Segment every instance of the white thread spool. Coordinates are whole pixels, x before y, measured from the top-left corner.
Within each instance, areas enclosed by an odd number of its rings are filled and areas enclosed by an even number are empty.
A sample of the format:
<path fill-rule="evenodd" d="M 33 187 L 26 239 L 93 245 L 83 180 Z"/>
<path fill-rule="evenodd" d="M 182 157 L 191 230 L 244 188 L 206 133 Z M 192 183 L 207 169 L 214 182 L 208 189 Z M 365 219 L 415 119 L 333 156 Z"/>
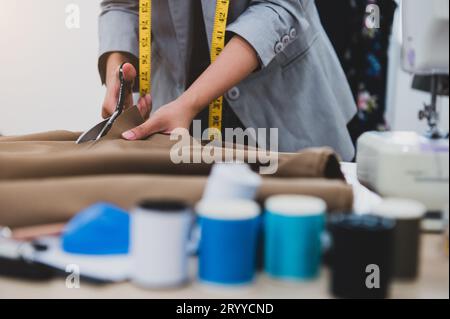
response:
<path fill-rule="evenodd" d="M 131 231 L 131 252 L 133 265 L 131 278 L 134 283 L 145 288 L 160 288 L 175 287 L 186 283 L 188 279 L 188 262 L 187 247 L 193 214 L 190 208 L 183 203 L 170 201 L 156 202 L 149 201 L 143 203 L 134 209 L 132 216 Z"/>
<path fill-rule="evenodd" d="M 261 177 L 250 169 L 249 165 L 242 163 L 219 163 L 214 165 L 207 183 L 205 191 L 203 195 L 203 200 L 214 200 L 235 199 L 254 200 L 262 183 Z"/>

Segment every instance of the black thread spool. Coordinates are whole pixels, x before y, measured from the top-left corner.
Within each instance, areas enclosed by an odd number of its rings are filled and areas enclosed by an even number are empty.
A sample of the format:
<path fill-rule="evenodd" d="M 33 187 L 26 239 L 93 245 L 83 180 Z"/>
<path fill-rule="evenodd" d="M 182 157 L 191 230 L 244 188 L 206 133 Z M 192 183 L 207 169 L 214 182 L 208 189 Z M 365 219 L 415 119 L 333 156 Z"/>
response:
<path fill-rule="evenodd" d="M 369 215 L 362 216 L 356 215 L 338 215 L 331 218 L 328 226 L 331 237 L 330 264 L 331 284 L 330 291 L 336 297 L 354 299 L 383 299 L 388 297 L 392 274 L 392 251 L 395 220 Z"/>
<path fill-rule="evenodd" d="M 413 280 L 417 278 L 419 271 L 420 252 L 421 240 L 421 222 L 425 215 L 427 210 L 425 206 L 419 202 L 412 200 L 390 198 L 392 199 L 386 199 L 374 209 L 373 214 L 381 217 L 395 219 L 396 223 L 394 234 L 393 255 L 393 275 L 396 279 L 405 280 Z"/>

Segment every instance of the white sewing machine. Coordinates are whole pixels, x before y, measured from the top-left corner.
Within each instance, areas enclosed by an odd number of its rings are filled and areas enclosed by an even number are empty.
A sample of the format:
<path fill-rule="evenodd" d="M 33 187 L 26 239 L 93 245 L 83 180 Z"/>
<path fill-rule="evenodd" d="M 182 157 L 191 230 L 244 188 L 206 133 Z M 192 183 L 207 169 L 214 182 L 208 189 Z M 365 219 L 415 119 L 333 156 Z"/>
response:
<path fill-rule="evenodd" d="M 363 135 L 358 141 L 358 152 L 357 156 L 358 170 L 358 177 L 362 184 L 367 186 L 383 196 L 410 198 L 418 200 L 425 204 L 429 211 L 442 211 L 449 203 L 449 145 L 448 134 L 442 134 L 439 129 L 439 116 L 437 109 L 438 75 L 449 74 L 449 0 L 407 0 L 402 2 L 403 26 L 403 47 L 402 54 L 403 68 L 407 71 L 414 74 L 431 76 L 431 86 L 432 100 L 419 115 L 419 119 L 426 119 L 430 130 L 423 135 L 412 132 L 390 132 L 386 133 L 370 132 Z"/>

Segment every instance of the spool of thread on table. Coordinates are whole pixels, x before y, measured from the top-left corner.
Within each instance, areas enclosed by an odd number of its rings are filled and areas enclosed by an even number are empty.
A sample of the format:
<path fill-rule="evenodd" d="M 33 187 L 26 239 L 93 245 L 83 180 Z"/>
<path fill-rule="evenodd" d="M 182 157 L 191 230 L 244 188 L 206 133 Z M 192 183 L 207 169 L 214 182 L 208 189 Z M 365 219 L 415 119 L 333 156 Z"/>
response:
<path fill-rule="evenodd" d="M 421 223 L 427 211 L 426 207 L 420 202 L 406 199 L 390 198 L 382 201 L 373 211 L 373 215 L 396 220 L 396 224 L 394 232 L 393 255 L 393 276 L 398 279 L 409 280 L 417 279 L 419 269 L 421 230 Z"/>
<path fill-rule="evenodd" d="M 449 206 L 448 204 L 444 210 L 444 229 L 445 227 L 444 234 L 444 252 L 447 257 L 449 257 L 449 235 L 450 231 L 449 226 Z"/>
<path fill-rule="evenodd" d="M 262 181 L 261 177 L 250 169 L 248 165 L 244 163 L 218 163 L 213 166 L 212 170 L 207 182 L 203 197 L 203 200 L 214 200 L 235 199 L 254 200 L 261 185 Z"/>
<path fill-rule="evenodd" d="M 131 232 L 131 256 L 133 264 L 132 271 L 132 281 L 136 284 L 145 288 L 162 288 L 173 287 L 181 285 L 188 281 L 188 259 L 187 248 L 193 215 L 191 210 L 186 204 L 176 201 L 147 201 L 140 204 L 133 210 Z"/>
<path fill-rule="evenodd" d="M 256 270 L 256 256 L 258 236 L 260 229 L 260 208 L 255 202 L 247 200 L 209 200 L 200 202 L 196 207 L 196 211 L 199 217 L 200 232 L 199 261 L 199 278 L 203 283 L 226 286 L 246 285 L 251 283 L 254 278 Z"/>
<path fill-rule="evenodd" d="M 265 206 L 264 228 L 265 242 L 265 271 L 270 276 L 277 279 L 294 281 L 314 279 L 318 276 L 321 264 L 322 248 L 321 238 L 324 231 L 325 217 L 327 206 L 325 202 L 318 198 L 306 196 L 288 195 L 272 196 L 267 200 Z"/>
<path fill-rule="evenodd" d="M 392 275 L 392 255 L 395 221 L 391 219 L 368 215 L 336 215 L 331 217 L 328 227 L 331 236 L 330 267 L 331 276 L 330 289 L 333 295 L 340 298 L 382 299 L 388 297 Z"/>

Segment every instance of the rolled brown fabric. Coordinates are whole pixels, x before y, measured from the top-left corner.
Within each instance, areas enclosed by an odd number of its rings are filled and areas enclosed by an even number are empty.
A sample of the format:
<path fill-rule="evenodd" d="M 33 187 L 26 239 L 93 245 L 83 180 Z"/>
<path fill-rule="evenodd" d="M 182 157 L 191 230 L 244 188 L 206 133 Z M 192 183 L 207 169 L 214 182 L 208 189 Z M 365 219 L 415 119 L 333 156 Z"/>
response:
<path fill-rule="evenodd" d="M 64 131 L 49 132 L 16 137 L 0 137 L 0 225 L 13 227 L 65 222 L 82 209 L 97 202 L 104 201 L 129 209 L 137 202 L 143 199 L 156 199 L 167 198 L 184 200 L 192 204 L 200 200 L 212 164 L 200 163 L 184 163 L 176 164 L 171 157 L 171 151 L 188 151 L 192 159 L 209 149 L 189 137 L 190 144 L 179 146 L 179 141 L 171 141 L 169 136 L 158 134 L 142 141 L 129 142 L 121 139 L 121 133 L 144 122 L 136 108 L 130 108 L 120 117 L 106 137 L 97 142 L 91 142 L 79 145 L 74 143 L 80 134 Z M 327 203 L 330 211 L 348 212 L 352 209 L 353 197 L 352 188 L 345 183 L 336 154 L 329 148 L 308 149 L 297 153 L 273 153 L 250 148 L 239 149 L 229 146 L 213 149 L 220 154 L 243 155 L 243 161 L 248 162 L 252 159 L 260 159 L 257 155 L 263 154 L 264 159 L 251 165 L 257 171 L 268 164 L 263 160 L 275 158 L 278 169 L 271 176 L 265 175 L 259 197 L 260 202 L 275 194 L 300 194 L 316 196 L 324 199 Z"/>
<path fill-rule="evenodd" d="M 95 203 L 103 201 L 112 203 L 128 210 L 138 202 L 144 199 L 162 199 L 167 198 L 185 201 L 193 205 L 201 199 L 206 182 L 208 177 L 191 176 L 143 175 L 129 175 L 115 176 L 96 176 L 31 180 L 0 182 L 0 225 L 12 227 L 19 227 L 64 222 L 83 209 Z M 329 212 L 348 212 L 352 209 L 353 197 L 352 187 L 339 180 L 313 179 L 304 179 L 264 178 L 258 197 L 261 204 L 268 196 L 280 194 L 299 194 L 319 197 L 327 201 Z"/>
<path fill-rule="evenodd" d="M 106 137 L 99 141 L 76 145 L 75 141 L 80 134 L 62 131 L 35 134 L 19 137 L 6 137 L 0 138 L 0 180 L 10 180 L 55 177 L 100 175 L 129 174 L 208 175 L 213 164 L 199 163 L 174 163 L 171 157 L 171 152 L 188 151 L 191 159 L 200 154 L 206 149 L 198 141 L 195 147 L 192 137 L 188 146 L 184 147 L 177 141 L 171 141 L 169 136 L 160 134 L 155 135 L 145 140 L 130 142 L 120 138 L 121 132 L 138 125 L 143 121 L 136 108 L 131 108 L 120 117 Z M 214 148 L 222 160 L 227 152 L 235 159 L 237 154 L 242 154 L 242 160 L 251 164 L 254 170 L 258 171 L 267 165 L 266 161 L 274 162 L 278 167 L 272 175 L 276 177 L 296 178 L 303 177 L 315 178 L 322 177 L 343 179 L 337 155 L 330 148 L 321 148 L 309 149 L 296 153 L 277 153 L 252 149 L 241 150 L 234 148 Z"/>
<path fill-rule="evenodd" d="M 10 144 L 0 142 L 0 180 L 30 179 L 37 178 L 75 176 L 123 174 L 159 174 L 182 175 L 208 175 L 213 165 L 204 163 L 175 163 L 171 160 L 170 149 L 157 146 L 158 138 L 166 136 L 155 136 L 152 140 L 131 142 L 120 140 L 105 141 L 96 148 L 69 150 L 64 149 L 72 147 L 72 142 L 23 142 Z M 294 154 L 279 154 L 277 158 L 278 168 L 272 176 L 278 177 L 295 178 L 303 177 L 314 178 L 320 177 L 343 179 L 337 158 L 331 150 L 325 148 L 307 150 Z M 251 165 L 257 172 L 262 165 L 256 163 Z M 244 161 L 248 158 L 250 150 L 244 156 Z"/>
<path fill-rule="evenodd" d="M 47 141 L 75 141 L 80 135 L 80 133 L 61 130 L 59 131 L 45 132 L 26 135 L 18 136 L 0 136 L 0 143 L 5 142 L 3 143 L 10 142 L 8 143 L 19 142 Z"/>

